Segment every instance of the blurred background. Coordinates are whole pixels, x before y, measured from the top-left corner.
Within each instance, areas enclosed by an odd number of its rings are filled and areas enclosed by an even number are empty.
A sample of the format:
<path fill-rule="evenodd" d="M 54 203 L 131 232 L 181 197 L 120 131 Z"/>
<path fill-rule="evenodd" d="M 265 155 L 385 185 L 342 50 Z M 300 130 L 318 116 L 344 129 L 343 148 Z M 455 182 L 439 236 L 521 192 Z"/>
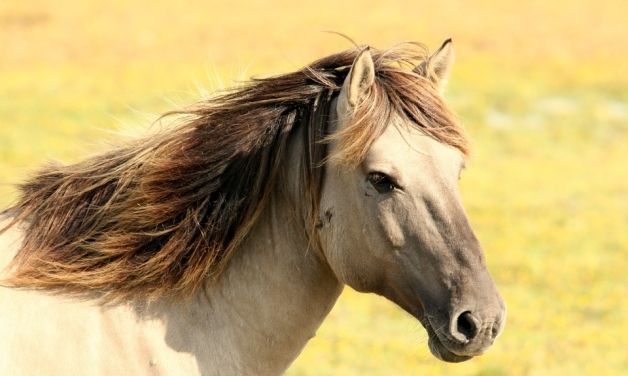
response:
<path fill-rule="evenodd" d="M 320 57 L 352 46 L 344 38 L 320 32 L 334 29 L 360 42 L 384 49 L 404 40 L 422 41 L 434 51 L 446 37 L 453 37 L 458 59 L 445 97 L 467 127 L 475 149 L 461 181 L 466 206 L 477 234 L 484 246 L 489 267 L 509 307 L 506 330 L 487 354 L 462 364 L 443 364 L 428 353 L 426 333 L 418 323 L 388 301 L 372 295 L 362 295 L 347 289 L 321 329 L 290 369 L 288 375 L 388 375 L 411 374 L 448 375 L 616 375 L 628 373 L 628 302 L 626 278 L 628 243 L 628 5 L 625 1 L 452 1 L 259 1 L 19 0 L 0 0 L 0 207 L 16 199 L 12 185 L 48 159 L 72 162 L 104 148 L 122 133 L 147 127 L 159 113 L 192 103 L 212 91 L 246 78 L 295 70 Z"/>

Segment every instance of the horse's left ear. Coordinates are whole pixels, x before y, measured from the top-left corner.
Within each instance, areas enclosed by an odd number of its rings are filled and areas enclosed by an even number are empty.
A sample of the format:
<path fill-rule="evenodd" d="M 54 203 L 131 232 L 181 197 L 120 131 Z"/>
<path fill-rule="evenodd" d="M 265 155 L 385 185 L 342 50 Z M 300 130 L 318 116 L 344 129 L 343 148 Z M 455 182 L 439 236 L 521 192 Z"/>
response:
<path fill-rule="evenodd" d="M 448 38 L 443 43 L 439 49 L 416 67 L 414 71 L 420 75 L 430 79 L 441 92 L 445 89 L 455 58 L 452 39 Z"/>
<path fill-rule="evenodd" d="M 361 51 L 355 59 L 343 84 L 339 96 L 339 109 L 351 115 L 359 103 L 368 93 L 375 80 L 375 72 L 374 63 L 368 47 Z"/>

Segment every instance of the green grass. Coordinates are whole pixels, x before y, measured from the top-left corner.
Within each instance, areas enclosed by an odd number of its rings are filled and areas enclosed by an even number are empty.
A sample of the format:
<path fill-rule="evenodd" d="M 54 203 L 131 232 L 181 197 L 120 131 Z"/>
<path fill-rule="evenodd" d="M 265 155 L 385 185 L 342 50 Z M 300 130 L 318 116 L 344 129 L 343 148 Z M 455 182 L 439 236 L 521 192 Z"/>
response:
<path fill-rule="evenodd" d="M 357 40 L 384 47 L 404 39 L 419 39 L 434 47 L 444 38 L 453 35 L 459 59 L 446 97 L 465 124 L 474 142 L 474 152 L 462 179 L 462 191 L 471 221 L 486 251 L 489 267 L 508 305 L 508 322 L 504 333 L 486 355 L 461 364 L 440 363 L 428 353 L 425 333 L 419 324 L 383 298 L 346 291 L 318 333 L 288 372 L 292 375 L 380 375 L 403 374 L 457 375 L 615 375 L 628 373 L 627 353 L 628 313 L 625 272 L 628 267 L 628 72 L 619 64 L 628 58 L 628 31 L 624 20 L 628 7 L 622 2 L 580 1 L 577 6 L 567 1 L 481 1 L 467 5 L 457 2 L 413 2 L 413 6 L 379 2 L 323 2 L 316 5 L 281 2 L 269 7 L 250 0 L 236 4 L 191 2 L 186 10 L 166 1 L 38 1 L 35 7 L 18 0 L 0 2 L 0 207 L 15 199 L 15 190 L 8 183 L 18 182 L 47 159 L 73 161 L 103 148 L 115 138 L 110 131 L 124 133 L 129 126 L 147 126 L 156 114 L 199 98 L 197 87 L 215 87 L 235 81 L 245 66 L 249 75 L 261 75 L 294 69 L 322 55 L 349 46 L 343 39 L 318 32 L 331 29 L 345 32 Z"/>

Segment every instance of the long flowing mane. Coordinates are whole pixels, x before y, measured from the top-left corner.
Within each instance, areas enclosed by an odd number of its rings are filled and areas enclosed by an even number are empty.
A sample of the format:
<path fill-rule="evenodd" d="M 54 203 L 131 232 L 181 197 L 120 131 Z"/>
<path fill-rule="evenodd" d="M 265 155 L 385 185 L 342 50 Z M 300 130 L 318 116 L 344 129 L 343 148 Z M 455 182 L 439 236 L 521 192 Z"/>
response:
<path fill-rule="evenodd" d="M 283 163 L 301 163 L 302 195 L 308 209 L 305 220 L 315 222 L 325 163 L 332 157 L 351 164 L 359 163 L 370 146 L 395 114 L 406 118 L 429 135 L 466 153 L 467 143 L 464 133 L 428 78 L 413 72 L 412 68 L 425 59 L 426 51 L 420 44 L 409 43 L 387 50 L 371 49 L 376 69 L 376 81 L 367 98 L 358 106 L 355 123 L 336 135 L 327 134 L 328 111 L 360 49 L 355 48 L 325 57 L 298 71 L 269 78 L 253 79 L 240 88 L 222 93 L 189 109 L 166 114 L 178 118 L 177 123 L 165 132 L 128 143 L 108 152 L 71 165 L 49 165 L 20 186 L 20 197 L 11 210 L 15 217 L 9 227 L 21 222 L 25 238 L 12 264 L 11 275 L 3 282 L 13 286 L 49 289 L 80 293 L 98 291 L 109 300 L 135 296 L 153 297 L 193 292 L 210 279 L 216 279 L 251 228 L 281 176 L 278 172 Z M 288 141 L 302 126 L 303 159 L 297 162 L 285 160 Z M 337 152 L 329 157 L 326 146 L 331 138 L 338 142 Z"/>

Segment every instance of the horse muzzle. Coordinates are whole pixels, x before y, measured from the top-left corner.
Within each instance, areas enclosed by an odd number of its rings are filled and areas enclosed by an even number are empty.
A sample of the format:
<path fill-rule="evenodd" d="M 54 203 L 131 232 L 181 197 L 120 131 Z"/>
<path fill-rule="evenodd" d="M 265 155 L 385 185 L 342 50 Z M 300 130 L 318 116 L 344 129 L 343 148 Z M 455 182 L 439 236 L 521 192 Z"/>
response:
<path fill-rule="evenodd" d="M 432 354 L 443 361 L 452 362 L 461 362 L 482 354 L 491 346 L 503 329 L 505 321 L 505 310 L 503 308 L 492 314 L 465 311 L 452 315 L 448 318 L 441 318 L 437 316 L 427 316 L 423 323 L 429 335 L 429 347 Z"/>

